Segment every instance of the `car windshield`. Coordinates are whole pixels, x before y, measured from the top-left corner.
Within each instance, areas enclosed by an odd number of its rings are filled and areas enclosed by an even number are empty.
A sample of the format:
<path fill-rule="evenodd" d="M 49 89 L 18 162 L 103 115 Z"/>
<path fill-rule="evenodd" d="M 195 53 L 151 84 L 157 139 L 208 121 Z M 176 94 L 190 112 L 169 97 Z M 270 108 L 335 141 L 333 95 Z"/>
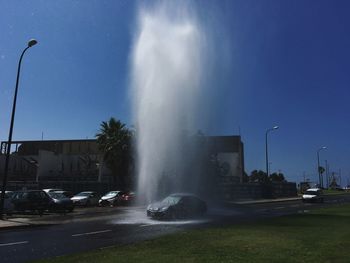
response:
<path fill-rule="evenodd" d="M 76 195 L 77 196 L 90 196 L 91 194 L 91 192 L 82 192 Z"/>
<path fill-rule="evenodd" d="M 177 204 L 181 198 L 182 197 L 174 196 L 169 196 L 165 198 L 162 202 L 163 203 L 169 204 L 172 205 Z"/>
<path fill-rule="evenodd" d="M 109 196 L 107 197 L 112 196 L 110 197 L 118 195 L 119 191 L 110 191 L 112 192 L 107 192 L 109 193 L 105 194 L 106 197 Z"/>
<path fill-rule="evenodd" d="M 50 192 L 48 193 L 50 197 L 57 199 L 62 199 L 67 197 L 65 195 L 61 193 Z"/>

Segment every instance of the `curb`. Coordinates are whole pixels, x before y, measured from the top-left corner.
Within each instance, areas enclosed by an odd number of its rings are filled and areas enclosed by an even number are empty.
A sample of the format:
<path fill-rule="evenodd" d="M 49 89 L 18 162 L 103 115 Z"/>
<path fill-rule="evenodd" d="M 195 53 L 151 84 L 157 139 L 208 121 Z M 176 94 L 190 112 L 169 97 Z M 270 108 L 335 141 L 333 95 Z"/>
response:
<path fill-rule="evenodd" d="M 301 200 L 301 197 L 294 197 L 296 198 L 276 199 L 270 199 L 256 200 L 238 201 L 224 202 L 229 205 L 234 205 L 257 204 L 272 203 L 283 202 L 294 201 Z"/>

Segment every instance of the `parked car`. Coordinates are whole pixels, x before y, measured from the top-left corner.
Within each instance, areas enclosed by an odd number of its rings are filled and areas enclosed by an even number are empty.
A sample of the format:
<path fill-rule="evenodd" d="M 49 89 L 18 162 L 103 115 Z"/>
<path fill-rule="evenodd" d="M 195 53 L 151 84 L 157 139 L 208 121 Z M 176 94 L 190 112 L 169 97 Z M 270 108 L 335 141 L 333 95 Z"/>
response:
<path fill-rule="evenodd" d="M 76 194 L 70 199 L 73 201 L 74 205 L 83 206 L 88 206 L 97 205 L 100 198 L 98 194 L 96 192 L 92 191 L 87 191 Z"/>
<path fill-rule="evenodd" d="M 151 204 L 147 207 L 147 216 L 154 218 L 163 219 L 168 219 L 187 218 L 201 215 L 205 214 L 207 210 L 207 206 L 205 202 L 196 196 L 192 194 L 186 194 L 181 193 L 177 194 L 172 194 L 170 195 L 160 202 L 155 203 Z"/>
<path fill-rule="evenodd" d="M 43 191 L 47 193 L 55 191 L 64 191 L 62 189 L 54 188 L 51 188 L 47 189 L 42 189 Z"/>
<path fill-rule="evenodd" d="M 125 192 L 121 197 L 121 204 L 124 205 L 129 205 L 133 203 L 134 203 L 135 199 L 136 199 L 135 197 L 135 193 L 133 192 Z"/>
<path fill-rule="evenodd" d="M 41 190 L 30 190 L 26 191 L 19 191 L 14 193 L 12 197 L 12 202 L 14 206 L 14 211 L 24 212 L 28 211 L 33 212 L 37 212 L 41 215 L 42 215 L 44 211 L 49 209 L 51 203 L 51 199 L 46 192 L 45 192 Z"/>
<path fill-rule="evenodd" d="M 318 188 L 309 188 L 311 189 L 307 189 L 305 193 L 302 196 L 302 201 L 305 202 L 324 202 L 324 199 L 322 190 Z"/>
<path fill-rule="evenodd" d="M 51 199 L 51 203 L 49 209 L 50 211 L 57 212 L 72 212 L 74 208 L 74 204 L 72 200 L 64 195 L 61 190 L 57 192 L 53 191 L 48 193 Z"/>
<path fill-rule="evenodd" d="M 14 209 L 14 205 L 12 201 L 12 197 L 14 192 L 10 191 L 5 191 L 4 209 L 4 213 L 8 215 L 11 215 L 13 213 Z M 1 191 L 0 194 L 2 193 Z"/>
<path fill-rule="evenodd" d="M 102 206 L 112 206 L 119 205 L 121 201 L 121 199 L 124 194 L 124 192 L 120 191 L 111 191 L 102 196 L 101 199 L 99 201 L 99 205 Z"/>
<path fill-rule="evenodd" d="M 66 197 L 68 198 L 72 198 L 74 195 L 73 193 L 69 191 L 60 190 L 56 190 L 51 192 L 56 193 L 62 194 Z"/>

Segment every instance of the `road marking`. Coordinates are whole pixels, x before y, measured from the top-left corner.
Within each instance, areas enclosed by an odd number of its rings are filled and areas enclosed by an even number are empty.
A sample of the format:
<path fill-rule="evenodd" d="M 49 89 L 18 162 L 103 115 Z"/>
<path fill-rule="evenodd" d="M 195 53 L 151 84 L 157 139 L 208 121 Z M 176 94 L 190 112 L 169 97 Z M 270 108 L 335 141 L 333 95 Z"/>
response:
<path fill-rule="evenodd" d="M 0 244 L 0 247 L 5 246 L 9 246 L 14 245 L 25 244 L 29 242 L 27 241 L 20 241 L 22 242 L 18 242 L 6 243 Z"/>
<path fill-rule="evenodd" d="M 100 231 L 90 232 L 77 234 L 73 234 L 72 237 L 75 237 L 87 235 L 91 235 L 103 233 L 110 232 L 113 230 L 102 230 Z"/>
<path fill-rule="evenodd" d="M 146 224 L 142 225 L 139 226 L 141 227 L 147 227 L 152 225 Z"/>

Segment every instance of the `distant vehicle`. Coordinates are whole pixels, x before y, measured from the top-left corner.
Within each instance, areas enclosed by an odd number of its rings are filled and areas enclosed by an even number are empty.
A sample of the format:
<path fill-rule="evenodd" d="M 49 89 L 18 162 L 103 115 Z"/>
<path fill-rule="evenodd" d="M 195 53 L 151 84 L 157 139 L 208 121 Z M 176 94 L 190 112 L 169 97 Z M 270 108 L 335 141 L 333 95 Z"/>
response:
<path fill-rule="evenodd" d="M 125 192 L 121 197 L 121 204 L 126 205 L 128 205 L 134 202 L 135 200 L 135 193 L 133 192 Z"/>
<path fill-rule="evenodd" d="M 178 194 L 172 194 L 170 195 L 160 202 L 155 203 L 151 204 L 147 207 L 147 216 L 154 218 L 163 219 L 170 219 L 187 218 L 191 217 L 198 216 L 205 214 L 207 210 L 207 206 L 205 202 L 196 196 L 192 194 L 186 194 L 180 193 Z"/>
<path fill-rule="evenodd" d="M 321 189 L 317 188 L 309 188 L 311 189 L 307 189 L 305 193 L 302 196 L 302 201 L 305 202 L 322 202 L 323 204 L 324 200 L 323 193 Z"/>
<path fill-rule="evenodd" d="M 12 202 L 14 205 L 14 209 L 15 211 L 24 212 L 29 211 L 34 212 L 38 212 L 41 216 L 45 210 L 48 210 L 51 202 L 51 198 L 49 197 L 47 193 L 41 190 L 29 190 L 27 191 L 19 191 L 14 193 L 12 197 Z"/>
<path fill-rule="evenodd" d="M 47 193 L 55 191 L 64 191 L 61 189 L 57 189 L 51 188 L 53 189 L 43 189 L 41 190 Z"/>
<path fill-rule="evenodd" d="M 52 191 L 50 192 L 56 193 L 63 194 L 65 197 L 70 198 L 74 196 L 74 195 L 73 193 L 69 191 L 59 190 L 54 190 L 56 191 Z"/>
<path fill-rule="evenodd" d="M 64 195 L 63 193 L 59 193 L 62 191 L 55 192 L 53 191 L 48 193 L 51 199 L 51 203 L 49 207 L 49 210 L 55 212 L 72 212 L 74 208 L 74 204 L 72 200 Z"/>
<path fill-rule="evenodd" d="M 72 202 L 73 200 L 74 205 L 83 206 L 88 206 L 97 205 L 100 198 L 98 194 L 96 192 L 92 191 L 87 191 L 79 193 L 71 198 Z"/>
<path fill-rule="evenodd" d="M 126 193 L 125 192 L 119 191 L 111 191 L 102 196 L 101 199 L 99 201 L 99 205 L 102 206 L 112 206 L 119 205 L 121 201 L 122 196 Z"/>
<path fill-rule="evenodd" d="M 14 205 L 12 201 L 12 197 L 14 192 L 10 191 L 5 191 L 4 209 L 4 213 L 8 215 L 12 215 L 12 214 L 14 210 Z M 1 191 L 0 193 L 1 195 Z"/>

